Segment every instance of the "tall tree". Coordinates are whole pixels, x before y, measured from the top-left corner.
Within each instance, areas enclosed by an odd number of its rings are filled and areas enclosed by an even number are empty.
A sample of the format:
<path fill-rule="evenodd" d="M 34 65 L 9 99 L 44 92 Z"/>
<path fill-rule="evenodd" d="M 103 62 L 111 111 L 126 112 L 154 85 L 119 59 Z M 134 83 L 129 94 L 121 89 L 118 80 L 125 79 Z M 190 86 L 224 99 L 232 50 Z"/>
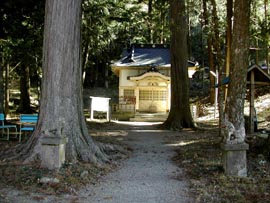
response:
<path fill-rule="evenodd" d="M 194 127 L 194 125 L 190 110 L 189 99 L 189 85 L 188 74 L 187 61 L 188 57 L 187 42 L 188 26 L 187 22 L 186 13 L 185 0 L 171 0 L 170 2 L 171 22 L 170 20 L 171 38 L 171 45 L 170 49 L 171 63 L 171 109 L 168 117 L 164 124 L 165 127 L 173 129 L 180 129 L 185 128 Z"/>
<path fill-rule="evenodd" d="M 225 68 L 225 72 L 226 76 L 229 76 L 230 68 L 231 53 L 231 49 L 232 31 L 232 26 L 233 8 L 233 0 L 227 0 L 226 8 L 227 12 L 227 16 L 226 21 L 227 19 L 226 36 L 226 53 Z M 226 87 L 225 94 L 225 100 L 226 102 L 227 93 L 227 89 Z"/>
<path fill-rule="evenodd" d="M 79 160 L 96 163 L 100 163 L 107 161 L 107 157 L 101 150 L 99 146 L 95 144 L 88 132 L 85 119 L 83 112 L 82 85 L 82 79 L 80 59 L 80 44 L 81 36 L 80 32 L 81 22 L 81 0 L 46 0 L 45 17 L 44 39 L 43 46 L 43 70 L 42 87 L 40 107 L 38 124 L 35 131 L 25 145 L 20 148 L 22 150 L 19 155 L 23 157 L 26 161 L 31 161 L 35 158 L 40 156 L 41 150 L 41 139 L 46 136 L 59 137 L 57 138 L 68 137 L 68 142 L 66 146 L 66 160 L 69 162 L 75 162 Z"/>
<path fill-rule="evenodd" d="M 251 0 L 236 0 L 234 3 L 234 11 L 233 15 L 234 17 L 232 35 L 231 59 L 230 80 L 228 92 L 227 104 L 225 112 L 225 124 L 227 128 L 229 133 L 234 135 L 234 137 L 228 138 L 234 143 L 244 142 L 245 136 L 244 106 L 244 102 L 246 94 L 246 82 L 248 62 L 249 50 L 249 34 L 250 6 Z"/>
<path fill-rule="evenodd" d="M 213 38 L 214 38 L 211 30 L 210 29 L 209 14 L 208 8 L 207 5 L 207 0 L 203 0 L 202 2 L 203 12 L 203 20 L 204 24 L 203 25 L 207 34 L 207 48 L 208 58 L 208 62 L 210 69 L 210 71 L 215 72 L 214 62 L 213 45 Z M 216 89 L 212 88 L 210 90 L 210 102 L 213 103 L 214 103 L 215 99 L 215 90 Z M 210 86 L 213 87 L 215 83 L 215 78 L 211 73 L 209 76 L 210 82 Z"/>

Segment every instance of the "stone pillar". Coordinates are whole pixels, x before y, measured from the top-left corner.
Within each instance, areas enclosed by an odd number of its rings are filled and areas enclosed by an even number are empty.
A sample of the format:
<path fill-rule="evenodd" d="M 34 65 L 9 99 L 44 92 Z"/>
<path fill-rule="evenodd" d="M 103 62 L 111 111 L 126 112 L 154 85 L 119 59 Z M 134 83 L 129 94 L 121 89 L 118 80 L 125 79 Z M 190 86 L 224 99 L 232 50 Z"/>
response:
<path fill-rule="evenodd" d="M 60 168 L 65 161 L 65 146 L 68 140 L 66 137 L 60 137 L 44 136 L 41 140 L 41 148 L 42 146 L 41 153 L 41 165 L 51 170 L 58 169 Z"/>
<path fill-rule="evenodd" d="M 249 148 L 249 145 L 245 143 L 229 144 L 226 143 L 221 145 L 221 149 L 223 150 L 223 167 L 225 171 L 225 174 L 231 176 L 246 177 L 247 175 L 247 169 L 246 150 L 250 149 Z"/>

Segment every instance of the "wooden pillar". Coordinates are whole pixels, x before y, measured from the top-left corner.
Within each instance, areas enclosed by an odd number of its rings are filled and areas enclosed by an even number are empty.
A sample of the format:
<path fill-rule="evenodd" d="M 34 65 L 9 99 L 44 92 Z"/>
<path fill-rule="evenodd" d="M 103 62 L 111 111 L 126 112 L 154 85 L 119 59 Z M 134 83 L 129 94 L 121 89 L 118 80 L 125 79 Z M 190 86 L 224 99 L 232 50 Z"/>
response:
<path fill-rule="evenodd" d="M 135 105 L 135 111 L 138 111 L 139 109 L 139 84 L 137 81 L 135 89 L 136 105 L 135 103 L 136 107 Z"/>
<path fill-rule="evenodd" d="M 171 93 L 170 88 L 170 82 L 167 82 L 167 86 L 166 93 L 167 94 L 166 97 L 166 111 L 169 111 L 170 109 L 170 101 L 171 103 L 170 95 L 170 91 Z"/>

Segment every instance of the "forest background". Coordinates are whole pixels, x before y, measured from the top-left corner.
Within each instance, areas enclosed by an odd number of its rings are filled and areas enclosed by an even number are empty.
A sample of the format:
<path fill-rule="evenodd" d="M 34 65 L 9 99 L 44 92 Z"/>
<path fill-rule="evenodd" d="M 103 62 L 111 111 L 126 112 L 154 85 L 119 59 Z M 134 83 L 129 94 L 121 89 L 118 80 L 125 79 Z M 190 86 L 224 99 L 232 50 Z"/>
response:
<path fill-rule="evenodd" d="M 170 43 L 169 20 L 169 1 L 120 1 L 83 1 L 82 36 L 82 61 L 83 68 L 81 73 L 84 77 L 84 87 L 111 87 L 117 84 L 117 80 L 110 70 L 110 64 L 113 60 L 118 59 L 123 48 L 127 48 L 133 43 Z M 0 11 L 1 19 L 0 25 L 1 61 L 1 99 L 1 112 L 9 113 L 9 91 L 18 85 L 20 97 L 17 102 L 17 112 L 27 113 L 32 112 L 30 97 L 35 89 L 39 94 L 40 81 L 42 74 L 41 70 L 44 15 L 44 1 L 37 2 L 35 1 L 16 0 L 12 1 L 1 1 Z M 188 15 L 188 55 L 191 60 L 198 61 L 202 69 L 208 65 L 213 72 L 226 63 L 224 58 L 226 46 L 226 3 L 231 1 L 202 0 L 204 1 L 187 1 Z M 249 58 L 249 65 L 257 63 L 266 68 L 268 63 L 269 35 L 269 2 L 265 0 L 260 1 L 252 1 L 250 35 L 251 44 Z M 214 78 L 210 75 L 210 84 Z"/>
<path fill-rule="evenodd" d="M 123 48 L 127 48 L 133 43 L 147 43 L 170 44 L 169 11 L 169 1 L 163 0 L 150 0 L 146 1 L 140 0 L 133 1 L 119 0 L 104 0 L 100 1 L 84 0 L 82 6 L 82 59 L 84 84 L 84 88 L 95 87 L 114 87 L 118 84 L 116 76 L 111 73 L 110 66 L 111 62 L 119 58 Z M 0 111 L 9 114 L 9 90 L 15 86 L 15 81 L 19 81 L 20 98 L 17 102 L 16 111 L 22 113 L 32 113 L 30 99 L 31 93 L 29 88 L 35 88 L 39 94 L 40 81 L 42 76 L 41 67 L 45 1 L 36 1 L 14 0 L 12 1 L 1 1 L 0 10 L 0 45 L 1 49 L 0 72 Z M 226 34 L 226 1 L 218 0 L 204 0 L 192 1 L 188 0 L 187 4 L 188 16 L 188 56 L 190 60 L 196 61 L 200 64 L 200 68 L 208 67 L 215 72 L 224 61 Z M 249 64 L 259 64 L 265 69 L 270 60 L 268 55 L 270 39 L 269 12 L 269 0 L 252 1 L 251 9 L 250 42 L 251 42 Z M 223 56 L 218 56 L 217 43 L 220 45 L 220 49 Z M 210 83 L 214 84 L 215 78 L 210 74 Z M 212 98 L 215 93 L 211 92 Z"/>

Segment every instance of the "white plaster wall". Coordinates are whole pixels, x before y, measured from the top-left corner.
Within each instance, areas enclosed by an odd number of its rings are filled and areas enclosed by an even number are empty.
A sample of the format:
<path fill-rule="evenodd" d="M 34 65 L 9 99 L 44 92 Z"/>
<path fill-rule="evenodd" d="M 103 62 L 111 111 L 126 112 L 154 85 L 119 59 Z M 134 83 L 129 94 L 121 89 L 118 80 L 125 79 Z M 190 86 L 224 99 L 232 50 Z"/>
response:
<path fill-rule="evenodd" d="M 128 81 L 128 76 L 134 76 L 138 75 L 138 70 L 135 70 L 125 69 L 121 71 L 120 70 L 119 81 L 119 86 L 134 86 L 134 82 L 133 82 L 129 80 Z"/>
<path fill-rule="evenodd" d="M 148 101 L 142 100 L 144 101 L 139 101 L 139 111 L 144 112 L 150 112 L 150 108 L 151 106 L 155 106 L 157 109 L 156 108 L 157 112 L 164 112 L 168 109 L 166 109 L 167 105 L 166 106 L 167 102 L 165 101 Z"/>
<path fill-rule="evenodd" d="M 150 77 L 148 77 L 136 84 L 136 81 L 132 81 L 128 80 L 129 75 L 130 76 L 137 76 L 144 73 L 149 69 L 148 67 L 144 68 L 141 68 L 141 67 L 137 69 L 133 67 L 134 68 L 122 68 L 119 73 L 119 96 L 123 96 L 123 90 L 126 89 L 132 89 L 136 90 L 136 85 L 140 85 L 139 86 L 136 92 L 135 90 L 135 95 L 137 99 L 136 105 L 136 109 L 140 111 L 149 111 L 149 107 L 152 105 L 156 106 L 158 112 L 165 111 L 167 111 L 170 105 L 170 97 L 168 94 L 167 96 L 168 101 L 139 101 L 139 92 L 138 90 L 142 88 L 145 89 L 152 89 L 167 90 L 167 91 L 169 95 L 169 92 L 170 84 L 169 87 L 166 81 L 159 79 L 154 79 Z M 169 75 L 171 70 L 167 69 L 161 69 L 160 72 L 161 73 L 165 75 Z M 155 82 L 154 86 L 151 85 L 151 82 Z"/>

